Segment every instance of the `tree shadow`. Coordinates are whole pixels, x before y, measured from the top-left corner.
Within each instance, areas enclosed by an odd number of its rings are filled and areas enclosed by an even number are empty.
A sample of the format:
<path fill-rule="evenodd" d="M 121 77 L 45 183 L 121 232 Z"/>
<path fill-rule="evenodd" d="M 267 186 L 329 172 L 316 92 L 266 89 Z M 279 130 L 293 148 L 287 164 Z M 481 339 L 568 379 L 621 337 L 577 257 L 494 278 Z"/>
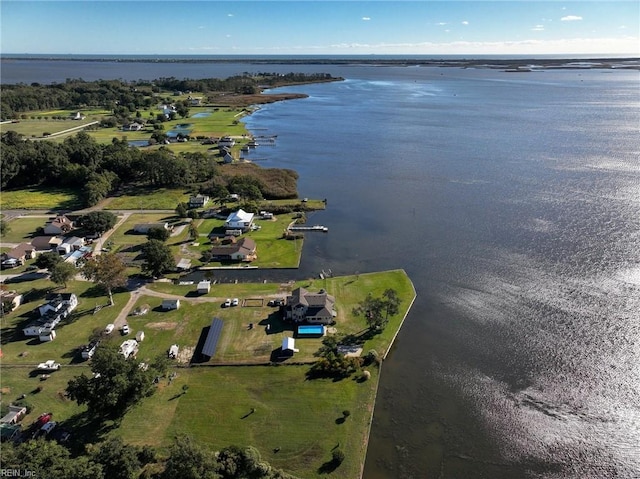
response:
<path fill-rule="evenodd" d="M 333 460 L 331 460 L 324 463 L 318 468 L 317 472 L 320 474 L 329 474 L 333 472 L 337 469 L 340 464 Z"/>

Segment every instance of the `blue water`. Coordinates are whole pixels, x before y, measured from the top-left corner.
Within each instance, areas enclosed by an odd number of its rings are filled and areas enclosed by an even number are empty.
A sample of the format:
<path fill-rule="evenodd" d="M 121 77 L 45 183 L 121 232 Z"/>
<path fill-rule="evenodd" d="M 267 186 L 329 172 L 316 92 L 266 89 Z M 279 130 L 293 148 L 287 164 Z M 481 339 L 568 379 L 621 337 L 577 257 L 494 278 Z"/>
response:
<path fill-rule="evenodd" d="M 148 146 L 149 145 L 149 141 L 147 140 L 129 140 L 128 142 L 129 146 L 142 147 Z"/>
<path fill-rule="evenodd" d="M 297 333 L 302 336 L 307 335 L 324 335 L 324 327 L 321 325 L 302 325 L 298 326 Z"/>
<path fill-rule="evenodd" d="M 209 116 L 212 114 L 209 112 L 200 112 L 190 116 L 192 117 L 190 118 L 204 118 Z"/>

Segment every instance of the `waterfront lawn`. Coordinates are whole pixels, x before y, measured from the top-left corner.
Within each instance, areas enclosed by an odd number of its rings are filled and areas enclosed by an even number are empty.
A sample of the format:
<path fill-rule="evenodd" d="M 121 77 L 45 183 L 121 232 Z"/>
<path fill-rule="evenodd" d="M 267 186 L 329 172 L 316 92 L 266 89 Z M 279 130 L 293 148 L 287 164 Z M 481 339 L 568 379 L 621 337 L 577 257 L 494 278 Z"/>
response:
<path fill-rule="evenodd" d="M 261 226 L 259 230 L 249 232 L 244 235 L 255 240 L 257 247 L 257 259 L 249 265 L 261 268 L 297 268 L 302 254 L 303 239 L 289 240 L 282 238 L 284 230 L 294 220 L 294 214 L 278 215 L 276 220 L 257 220 L 254 224 Z M 212 233 L 222 232 L 225 220 L 215 219 L 204 219 L 198 225 L 199 238 L 197 246 L 189 245 L 189 250 L 199 262 L 203 252 L 213 247 L 207 236 Z M 215 267 L 222 266 L 222 263 L 213 261 L 205 265 L 209 267 Z M 242 267 L 244 263 L 237 266 Z"/>
<path fill-rule="evenodd" d="M 126 249 L 122 246 L 136 247 L 142 245 L 148 241 L 147 235 L 133 232 L 135 225 L 141 223 L 169 222 L 170 224 L 178 219 L 173 215 L 165 213 L 136 213 L 130 215 L 111 235 L 106 243 L 120 249 Z"/>
<path fill-rule="evenodd" d="M 1 238 L 1 242 L 12 243 L 31 242 L 32 237 L 36 235 L 36 229 L 45 225 L 48 218 L 23 216 L 24 217 L 16 217 L 6 222 L 9 228 L 9 232 Z M 4 206 L 4 200 L 3 202 L 3 208 Z"/>
<path fill-rule="evenodd" d="M 125 193 L 121 195 L 109 198 L 103 209 L 114 210 L 175 210 L 179 203 L 188 201 L 190 195 L 189 191 L 183 189 L 179 189 L 133 187 L 128 189 Z"/>
<path fill-rule="evenodd" d="M 44 209 L 49 210 L 66 209 L 76 209 L 82 206 L 79 196 L 79 191 L 74 189 L 46 187 L 32 187 L 18 190 L 6 190 L 2 191 L 2 209 L 6 210 L 15 209 Z"/>
<path fill-rule="evenodd" d="M 145 400 L 128 413 L 114 434 L 122 437 L 126 442 L 167 447 L 177 434 L 186 434 L 215 451 L 232 444 L 255 446 L 269 464 L 299 477 L 311 478 L 326 476 L 318 470 L 331 459 L 331 452 L 338 444 L 345 453 L 345 460 L 336 471 L 339 477 L 358 479 L 365 456 L 366 443 L 379 372 L 373 367 L 370 381 L 361 382 L 351 379 L 341 381 L 323 380 L 306 380 L 306 366 L 252 366 L 178 369 L 176 378 L 170 383 L 163 379 L 155 395 Z M 344 409 L 352 413 L 346 420 L 342 420 Z M 183 392 L 182 385 L 188 385 L 188 390 Z"/>

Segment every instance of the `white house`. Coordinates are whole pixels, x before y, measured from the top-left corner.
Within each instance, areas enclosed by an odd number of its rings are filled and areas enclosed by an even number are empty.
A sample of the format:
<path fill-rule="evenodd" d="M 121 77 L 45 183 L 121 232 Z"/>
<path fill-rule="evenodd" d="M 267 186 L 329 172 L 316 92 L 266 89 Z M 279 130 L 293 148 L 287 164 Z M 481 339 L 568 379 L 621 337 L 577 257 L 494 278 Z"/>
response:
<path fill-rule="evenodd" d="M 63 317 L 67 317 L 78 305 L 78 297 L 73 293 L 64 293 L 62 294 L 55 294 L 47 296 L 48 303 L 41 305 L 38 309 L 40 316 L 45 316 L 54 313 L 63 315 Z"/>
<path fill-rule="evenodd" d="M 164 299 L 161 306 L 163 310 L 170 310 L 179 309 L 180 305 L 180 300 L 178 299 Z"/>
<path fill-rule="evenodd" d="M 60 255 L 65 255 L 78 250 L 83 247 L 85 242 L 84 238 L 77 237 L 72 237 L 64 238 L 63 242 L 58 245 L 56 249 Z"/>
<path fill-rule="evenodd" d="M 225 229 L 239 229 L 246 232 L 251 228 L 255 215 L 252 213 L 248 213 L 241 209 L 239 209 L 228 216 L 225 222 Z"/>
<path fill-rule="evenodd" d="M 291 295 L 287 297 L 285 308 L 285 318 L 297 322 L 303 322 L 321 324 L 329 324 L 333 322 L 336 314 L 334 308 L 335 298 L 322 290 L 317 293 L 312 293 L 303 288 L 298 288 L 293 290 Z"/>
<path fill-rule="evenodd" d="M 140 123 L 134 122 L 122 126 L 122 130 L 125 131 L 139 131 L 143 129 L 144 125 Z"/>

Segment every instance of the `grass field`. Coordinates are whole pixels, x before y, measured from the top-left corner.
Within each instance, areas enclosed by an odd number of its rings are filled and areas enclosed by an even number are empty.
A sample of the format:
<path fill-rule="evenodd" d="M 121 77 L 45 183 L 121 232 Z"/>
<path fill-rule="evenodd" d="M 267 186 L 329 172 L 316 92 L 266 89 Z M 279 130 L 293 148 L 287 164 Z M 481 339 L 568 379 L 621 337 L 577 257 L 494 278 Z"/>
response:
<path fill-rule="evenodd" d="M 179 369 L 171 385 L 164 379 L 156 394 L 128 413 L 114 434 L 133 444 L 150 444 L 166 447 L 176 434 L 187 434 L 214 450 L 233 444 L 255 446 L 270 464 L 302 478 L 327 477 L 321 471 L 322 465 L 331 460 L 331 450 L 338 445 L 346 453 L 345 461 L 330 477 L 353 479 L 359 478 L 366 451 L 366 441 L 378 379 L 377 370 L 373 367 L 371 380 L 364 382 L 347 379 L 342 381 L 322 380 L 307 380 L 305 375 L 308 368 L 304 366 L 253 366 Z M 342 421 L 344 409 L 352 413 L 346 420 Z M 188 392 L 182 393 L 182 385 L 188 385 Z"/>
<path fill-rule="evenodd" d="M 23 216 L 14 218 L 8 221 L 7 224 L 9 227 L 9 232 L 1 238 L 1 242 L 14 243 L 29 242 L 34 235 L 37 228 L 45 225 L 48 218 Z"/>
<path fill-rule="evenodd" d="M 180 202 L 188 202 L 190 192 L 184 189 L 148 188 L 139 188 L 132 188 L 124 194 L 120 196 L 110 197 L 104 205 L 104 209 L 113 210 L 131 210 L 135 209 L 152 210 L 174 210 Z"/>
<path fill-rule="evenodd" d="M 31 187 L 31 188 L 16 190 L 3 190 L 0 196 L 0 207 L 5 210 L 12 209 L 44 209 L 49 210 L 66 209 L 76 209 L 82 207 L 78 190 L 60 188 L 44 187 Z"/>

